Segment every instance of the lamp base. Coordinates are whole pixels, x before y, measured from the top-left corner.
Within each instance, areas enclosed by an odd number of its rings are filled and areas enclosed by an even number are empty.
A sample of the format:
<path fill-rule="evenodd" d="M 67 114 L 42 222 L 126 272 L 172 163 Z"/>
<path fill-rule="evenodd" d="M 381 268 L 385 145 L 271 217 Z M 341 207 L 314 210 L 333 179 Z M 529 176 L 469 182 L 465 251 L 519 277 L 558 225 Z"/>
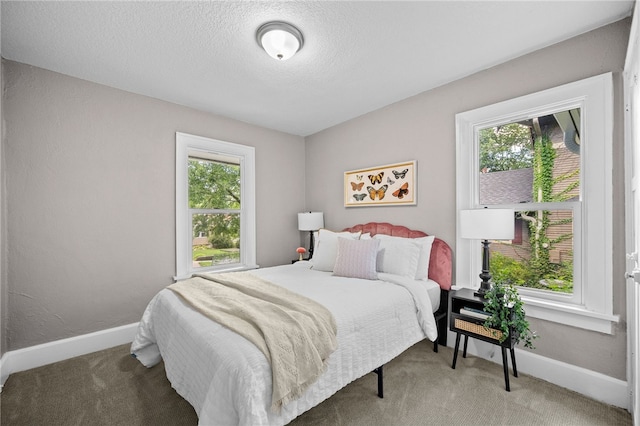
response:
<path fill-rule="evenodd" d="M 484 298 L 486 293 L 491 290 L 491 286 L 490 279 L 491 281 L 490 266 L 490 260 L 489 241 L 485 239 L 482 242 L 482 260 L 483 262 L 482 271 L 479 276 L 481 280 L 481 284 L 479 289 L 475 293 L 474 291 L 474 296 Z"/>
<path fill-rule="evenodd" d="M 308 260 L 312 259 L 314 251 L 314 231 L 309 231 L 310 233 L 310 247 L 308 251 L 309 255 Z"/>
<path fill-rule="evenodd" d="M 474 292 L 474 296 L 482 298 L 485 298 L 487 291 L 486 289 L 481 288 Z"/>
<path fill-rule="evenodd" d="M 484 298 L 487 293 L 491 290 L 491 284 L 488 280 L 486 281 L 485 282 L 484 278 L 486 278 L 486 274 L 483 278 L 483 280 L 481 283 L 480 288 L 479 288 L 474 292 L 474 296 L 482 298 Z M 482 278 L 482 273 L 481 276 Z"/>

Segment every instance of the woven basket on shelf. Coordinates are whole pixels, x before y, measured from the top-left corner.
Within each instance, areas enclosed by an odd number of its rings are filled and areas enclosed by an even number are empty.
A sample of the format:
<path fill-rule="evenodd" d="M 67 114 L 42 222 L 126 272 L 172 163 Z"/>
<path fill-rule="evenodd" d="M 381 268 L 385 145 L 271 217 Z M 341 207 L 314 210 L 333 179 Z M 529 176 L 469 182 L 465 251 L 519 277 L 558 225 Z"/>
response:
<path fill-rule="evenodd" d="M 502 331 L 489 328 L 485 328 L 482 324 L 473 323 L 455 317 L 455 327 L 459 329 L 471 332 L 475 334 L 480 335 L 487 337 L 491 339 L 500 340 L 503 334 Z"/>

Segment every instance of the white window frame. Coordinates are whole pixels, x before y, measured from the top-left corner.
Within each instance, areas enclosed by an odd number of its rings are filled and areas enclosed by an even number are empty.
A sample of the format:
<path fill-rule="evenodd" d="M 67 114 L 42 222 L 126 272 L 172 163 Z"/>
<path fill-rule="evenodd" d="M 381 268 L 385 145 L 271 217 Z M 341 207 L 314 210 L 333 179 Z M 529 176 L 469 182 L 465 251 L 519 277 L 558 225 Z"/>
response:
<path fill-rule="evenodd" d="M 256 259 L 255 158 L 255 148 L 243 145 L 177 132 L 176 137 L 176 275 L 173 279 L 177 281 L 188 278 L 195 272 L 224 272 L 257 268 Z M 240 263 L 214 266 L 206 268 L 193 269 L 192 252 L 192 233 L 191 222 L 188 204 L 188 157 L 196 157 L 212 159 L 232 159 L 240 164 L 241 186 L 240 232 Z"/>
<path fill-rule="evenodd" d="M 478 131 L 482 129 L 575 108 L 581 108 L 582 128 L 580 191 L 581 197 L 579 203 L 545 203 L 539 205 L 546 209 L 574 209 L 574 295 L 566 296 L 523 288 L 519 290 L 529 316 L 611 334 L 613 322 L 619 322 L 619 315 L 613 315 L 612 266 L 612 177 L 613 108 L 612 73 L 607 73 L 576 82 L 462 113 L 456 115 L 457 188 L 457 219 L 461 209 L 480 208 L 478 191 L 479 167 Z M 481 265 L 480 242 L 459 238 L 459 231 L 456 241 L 456 281 L 460 287 L 478 288 Z M 501 207 L 522 208 L 519 204 Z"/>

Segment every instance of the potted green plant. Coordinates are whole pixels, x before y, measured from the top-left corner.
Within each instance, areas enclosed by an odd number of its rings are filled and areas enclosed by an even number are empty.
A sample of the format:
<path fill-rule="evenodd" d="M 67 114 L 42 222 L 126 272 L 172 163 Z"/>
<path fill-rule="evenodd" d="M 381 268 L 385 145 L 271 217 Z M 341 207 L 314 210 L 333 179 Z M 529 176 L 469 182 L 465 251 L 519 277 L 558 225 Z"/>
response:
<path fill-rule="evenodd" d="M 511 337 L 509 332 L 513 332 L 516 343 L 523 342 L 524 346 L 531 349 L 535 349 L 532 341 L 539 336 L 536 333 L 531 331 L 529 323 L 526 319 L 523 303 L 518 292 L 512 284 L 494 283 L 490 290 L 485 293 L 485 302 L 484 311 L 491 315 L 485 320 L 484 327 L 488 329 L 493 330 L 493 334 L 499 339 L 500 343 Z M 501 331 L 499 334 L 495 330 Z"/>

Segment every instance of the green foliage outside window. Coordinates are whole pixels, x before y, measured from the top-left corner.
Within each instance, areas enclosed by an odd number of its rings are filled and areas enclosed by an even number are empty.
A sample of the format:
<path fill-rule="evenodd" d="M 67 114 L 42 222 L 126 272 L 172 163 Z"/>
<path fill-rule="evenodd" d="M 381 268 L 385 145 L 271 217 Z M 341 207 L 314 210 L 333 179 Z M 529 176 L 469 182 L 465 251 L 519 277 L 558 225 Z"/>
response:
<path fill-rule="evenodd" d="M 241 181 L 239 165 L 201 159 L 190 158 L 188 166 L 189 188 L 189 208 L 207 210 L 207 212 L 192 214 L 193 237 L 205 236 L 208 242 L 208 246 L 198 245 L 193 247 L 193 259 L 199 261 L 201 266 L 208 266 L 212 264 L 239 261 L 239 250 L 222 250 L 226 249 L 235 249 L 239 248 L 240 234 Z"/>
<path fill-rule="evenodd" d="M 537 210 L 533 212 L 521 212 L 520 217 L 528 223 L 531 252 L 529 264 L 536 282 L 545 278 L 550 274 L 553 267 L 550 261 L 550 251 L 553 247 L 548 236 L 548 230 L 551 223 L 550 218 L 550 212 L 546 210 Z M 533 173 L 533 201 L 538 203 L 551 201 L 553 190 L 553 169 L 555 158 L 555 151 L 548 136 L 544 135 L 536 139 L 534 146 Z"/>
<path fill-rule="evenodd" d="M 235 164 L 229 164 L 206 160 L 190 158 L 188 170 L 189 178 L 189 208 L 200 209 L 240 209 L 240 166 Z"/>
<path fill-rule="evenodd" d="M 506 256 L 499 252 L 491 252 L 490 271 L 493 282 L 503 284 L 509 283 L 518 286 L 525 286 L 533 281 L 533 274 L 526 261 L 514 259 L 510 257 Z"/>
<path fill-rule="evenodd" d="M 212 248 L 229 248 L 234 247 L 234 242 L 230 235 L 223 234 L 216 234 L 209 237 L 209 242 Z"/>
<path fill-rule="evenodd" d="M 481 168 L 491 172 L 503 171 L 520 169 L 532 167 L 533 149 L 531 139 L 531 133 L 529 127 L 516 123 L 509 124 L 497 127 L 484 129 L 479 132 L 480 162 Z"/>
<path fill-rule="evenodd" d="M 492 276 L 492 282 L 503 285 L 511 285 L 555 291 L 556 292 L 573 293 L 573 263 L 569 261 L 565 261 L 558 264 L 553 264 L 549 271 L 541 278 L 526 259 L 517 260 L 497 252 L 491 252 L 490 272 Z"/>

